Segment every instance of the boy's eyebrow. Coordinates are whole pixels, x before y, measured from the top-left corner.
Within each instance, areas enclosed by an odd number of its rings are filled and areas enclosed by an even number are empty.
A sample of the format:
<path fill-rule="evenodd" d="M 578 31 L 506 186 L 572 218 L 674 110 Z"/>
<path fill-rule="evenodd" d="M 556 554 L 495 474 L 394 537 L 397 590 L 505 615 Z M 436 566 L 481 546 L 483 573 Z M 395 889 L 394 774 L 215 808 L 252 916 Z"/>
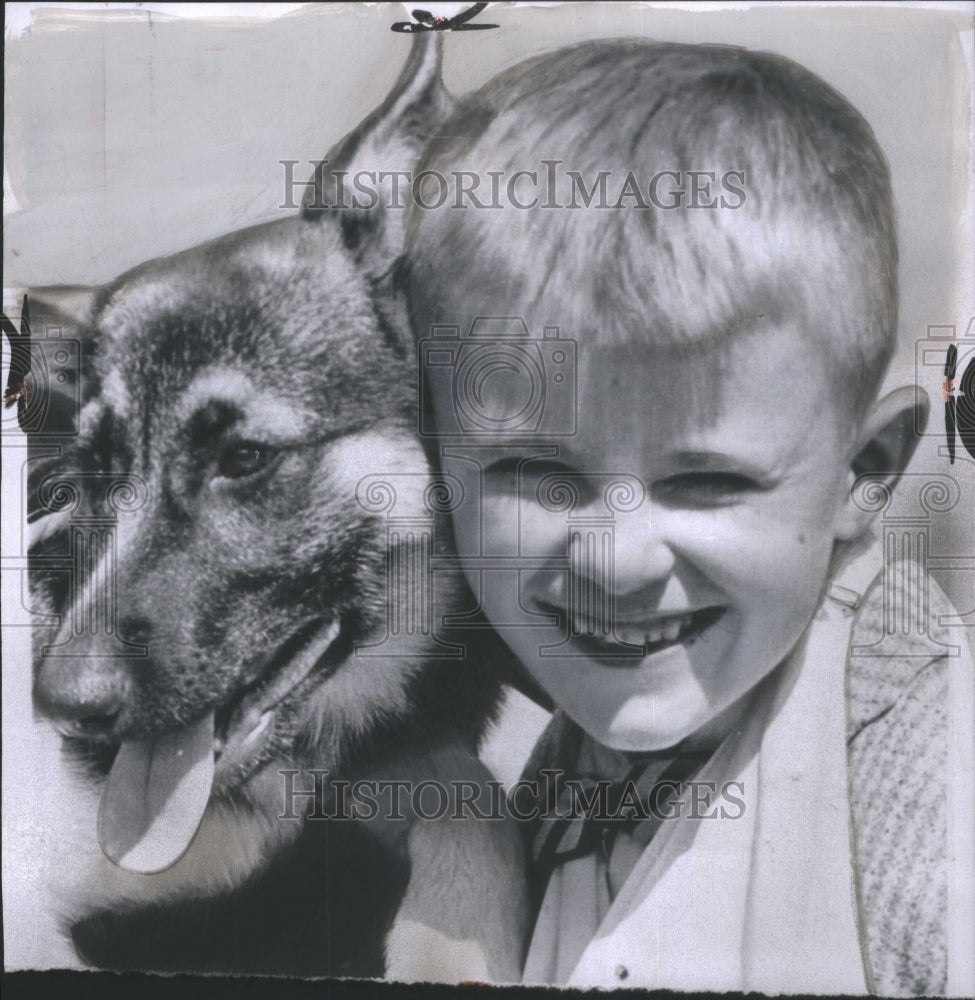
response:
<path fill-rule="evenodd" d="M 707 450 L 680 450 L 673 456 L 684 464 L 690 466 L 708 466 L 727 463 L 734 460 L 732 456 L 725 453 Z"/>
<path fill-rule="evenodd" d="M 683 450 L 674 453 L 672 457 L 675 462 L 685 468 L 695 470 L 733 466 L 736 471 L 768 479 L 771 471 L 767 466 L 758 464 L 746 457 L 722 452 L 706 450 Z"/>

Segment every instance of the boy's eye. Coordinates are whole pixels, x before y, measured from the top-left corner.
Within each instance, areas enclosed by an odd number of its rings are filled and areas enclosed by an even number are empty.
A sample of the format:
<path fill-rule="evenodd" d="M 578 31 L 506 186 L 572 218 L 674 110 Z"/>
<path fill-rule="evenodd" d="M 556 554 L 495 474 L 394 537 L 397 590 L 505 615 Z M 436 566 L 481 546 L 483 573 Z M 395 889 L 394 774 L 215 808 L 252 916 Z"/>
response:
<path fill-rule="evenodd" d="M 254 475 L 267 468 L 276 455 L 276 449 L 254 442 L 238 442 L 226 446 L 218 458 L 217 467 L 217 477 L 229 479 L 238 479 Z"/>
<path fill-rule="evenodd" d="M 493 462 L 484 469 L 485 488 L 490 492 L 517 495 L 519 487 L 519 468 L 522 458 L 510 457 Z"/>
<path fill-rule="evenodd" d="M 520 494 L 529 500 L 533 499 L 536 485 L 545 477 L 562 475 L 576 479 L 580 478 L 577 471 L 562 463 L 544 460 L 524 462 L 524 458 L 513 457 L 498 460 L 485 468 L 485 486 L 495 493 Z"/>
<path fill-rule="evenodd" d="M 677 474 L 666 478 L 654 484 L 652 491 L 656 497 L 664 503 L 714 505 L 731 502 L 745 494 L 758 490 L 760 486 L 753 478 L 739 473 L 703 471 Z"/>

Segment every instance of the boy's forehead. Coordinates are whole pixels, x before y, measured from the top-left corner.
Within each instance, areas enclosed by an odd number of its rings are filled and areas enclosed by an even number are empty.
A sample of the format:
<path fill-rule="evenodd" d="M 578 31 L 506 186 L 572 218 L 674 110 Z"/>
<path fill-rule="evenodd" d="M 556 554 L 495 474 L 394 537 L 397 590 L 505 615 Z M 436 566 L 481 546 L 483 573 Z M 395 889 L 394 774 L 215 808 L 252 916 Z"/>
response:
<path fill-rule="evenodd" d="M 737 437 L 747 434 L 755 436 L 774 424 L 783 443 L 789 441 L 794 449 L 810 434 L 812 421 L 821 426 L 825 417 L 834 416 L 839 424 L 851 423 L 855 407 L 852 396 L 845 404 L 835 378 L 835 364 L 816 338 L 809 335 L 798 322 L 760 323 L 710 343 L 677 348 L 638 343 L 579 347 L 578 406 L 580 430 L 608 440 L 641 440 L 645 446 L 692 445 L 697 440 L 707 440 L 723 449 L 744 445 Z"/>
<path fill-rule="evenodd" d="M 707 341 L 678 345 L 654 342 L 652 332 L 618 343 L 583 342 L 579 344 L 577 377 L 580 396 L 595 402 L 602 396 L 631 403 L 634 396 L 646 406 L 661 396 L 685 395 L 690 384 L 703 380 L 711 389 L 719 392 L 729 382 L 742 381 L 756 366 L 768 368 L 774 360 L 791 354 L 797 340 L 790 329 L 778 331 L 753 328 L 728 336 L 717 336 Z"/>
<path fill-rule="evenodd" d="M 699 389 L 716 402 L 753 390 L 759 399 L 777 382 L 795 379 L 800 372 L 808 393 L 820 393 L 825 403 L 831 385 L 830 368 L 819 339 L 807 333 L 799 322 L 792 320 L 773 322 L 760 319 L 707 341 L 681 345 L 654 344 L 651 333 L 622 343 L 579 343 L 578 351 L 577 383 L 581 406 L 585 400 L 595 408 L 600 400 L 614 408 L 639 404 L 638 408 L 654 407 L 657 400 L 672 403 L 692 396 L 699 405 Z"/>
<path fill-rule="evenodd" d="M 757 443 L 757 435 L 775 423 L 780 444 L 796 449 L 809 432 L 811 420 L 838 409 L 830 366 L 822 351 L 795 325 L 772 328 L 761 326 L 715 342 L 679 348 L 654 346 L 646 343 L 580 345 L 577 378 L 577 436 L 567 443 L 570 449 L 638 456 L 674 447 L 693 450 L 697 443 L 723 451 L 746 448 L 745 435 Z"/>
<path fill-rule="evenodd" d="M 737 379 L 730 342 L 721 342 L 684 348 L 664 348 L 645 342 L 580 345 L 577 378 L 577 406 L 579 434 L 575 444 L 581 448 L 617 448 L 622 452 L 640 452 L 655 444 L 687 436 L 697 429 L 716 424 L 724 414 L 727 391 Z"/>
<path fill-rule="evenodd" d="M 536 384 L 525 377 L 520 365 L 496 364 L 495 345 L 486 345 L 485 364 L 475 354 L 455 356 L 451 381 L 440 376 L 430 384 L 441 387 L 437 403 L 442 415 L 476 392 L 476 410 L 495 419 L 527 411 L 542 389 L 544 414 L 528 437 L 558 446 L 558 454 L 581 469 L 648 472 L 668 455 L 699 452 L 733 454 L 774 467 L 800 460 L 814 425 L 822 430 L 831 415 L 843 436 L 847 422 L 853 428 L 854 400 L 843 406 L 834 357 L 800 319 L 776 319 L 766 316 L 727 327 L 709 341 L 678 345 L 655 343 L 653 329 L 645 328 L 622 342 L 602 342 L 598 332 L 571 337 L 560 327 L 558 345 L 566 345 L 568 364 L 553 368 L 545 351 L 536 358 Z M 519 430 L 488 437 L 501 448 L 508 447 L 526 437 L 518 420 Z M 533 331 L 526 343 L 536 349 L 548 343 Z M 567 424 L 557 413 L 568 410 L 573 417 Z"/>

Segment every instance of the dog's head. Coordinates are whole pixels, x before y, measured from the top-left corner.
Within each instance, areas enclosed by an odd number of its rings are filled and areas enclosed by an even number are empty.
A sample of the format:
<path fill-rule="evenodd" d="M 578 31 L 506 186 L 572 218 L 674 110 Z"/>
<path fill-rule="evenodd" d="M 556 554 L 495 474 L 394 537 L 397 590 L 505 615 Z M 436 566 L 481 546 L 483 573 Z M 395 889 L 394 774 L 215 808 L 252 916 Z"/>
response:
<path fill-rule="evenodd" d="M 386 524 L 356 491 L 364 476 L 393 476 L 406 485 L 399 505 L 422 514 L 428 464 L 417 440 L 413 353 L 394 279 L 401 223 L 382 202 L 356 215 L 317 207 L 312 196 L 300 217 L 256 227 L 135 269 L 94 295 L 84 337 L 86 399 L 72 446 L 36 484 L 38 505 L 55 512 L 39 519 L 32 577 L 37 593 L 61 624 L 39 636 L 34 701 L 70 741 L 111 768 L 102 801 L 101 840 L 107 854 L 127 866 L 150 871 L 173 862 L 191 840 L 211 794 L 242 807 L 269 799 L 264 811 L 281 811 L 280 768 L 340 768 L 377 727 L 408 734 L 408 720 L 431 692 L 430 639 L 420 628 L 394 656 L 360 654 L 384 636 L 392 604 L 417 601 L 430 576 L 419 574 L 393 597 Z M 335 151 L 317 175 L 319 196 L 331 168 L 409 170 L 442 106 L 434 48 L 424 39 L 387 103 Z M 438 721 L 445 726 L 471 726 L 490 698 L 488 681 L 472 677 L 467 700 Z M 449 663 L 450 687 L 462 693 L 464 664 Z M 73 557 L 69 573 L 56 560 Z"/>

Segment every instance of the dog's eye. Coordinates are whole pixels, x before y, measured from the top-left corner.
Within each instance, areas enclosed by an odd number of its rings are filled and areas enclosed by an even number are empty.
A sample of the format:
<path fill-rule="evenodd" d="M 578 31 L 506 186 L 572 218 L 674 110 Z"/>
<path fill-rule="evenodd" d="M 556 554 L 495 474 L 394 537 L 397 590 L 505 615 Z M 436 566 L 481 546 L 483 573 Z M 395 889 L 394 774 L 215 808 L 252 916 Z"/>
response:
<path fill-rule="evenodd" d="M 253 475 L 267 468 L 275 455 L 275 450 L 262 444 L 251 442 L 242 442 L 227 446 L 219 457 L 217 465 L 217 475 L 222 478 L 237 479 Z"/>

